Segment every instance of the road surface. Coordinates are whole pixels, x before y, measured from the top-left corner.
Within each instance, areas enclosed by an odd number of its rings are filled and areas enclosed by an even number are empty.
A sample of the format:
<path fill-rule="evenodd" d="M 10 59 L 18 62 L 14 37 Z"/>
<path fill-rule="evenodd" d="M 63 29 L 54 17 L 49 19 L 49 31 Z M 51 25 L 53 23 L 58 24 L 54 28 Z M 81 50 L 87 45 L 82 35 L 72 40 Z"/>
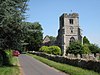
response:
<path fill-rule="evenodd" d="M 23 72 L 23 75 L 68 75 L 55 69 L 51 67 L 50 67 L 47 65 L 35 59 L 30 56 L 22 54 L 19 56 L 19 58 L 20 62 L 19 60 L 21 68 Z"/>

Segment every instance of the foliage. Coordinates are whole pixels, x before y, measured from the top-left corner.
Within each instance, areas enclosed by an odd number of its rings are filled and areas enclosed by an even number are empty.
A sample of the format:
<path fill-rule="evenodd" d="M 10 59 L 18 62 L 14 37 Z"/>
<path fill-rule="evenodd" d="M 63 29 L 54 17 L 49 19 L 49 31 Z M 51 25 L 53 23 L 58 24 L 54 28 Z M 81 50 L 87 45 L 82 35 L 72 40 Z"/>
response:
<path fill-rule="evenodd" d="M 68 74 L 73 75 L 100 75 L 99 73 L 93 71 L 87 70 L 77 67 L 71 66 L 72 65 L 63 64 L 49 60 L 45 58 L 38 56 L 34 55 L 30 55 L 33 57 L 42 62 L 46 64 L 59 70 Z"/>
<path fill-rule="evenodd" d="M 89 50 L 90 49 L 92 53 L 97 54 L 95 53 L 100 53 L 100 47 L 99 49 L 98 45 L 94 44 L 90 44 L 89 46 Z"/>
<path fill-rule="evenodd" d="M 42 31 L 43 30 L 40 24 L 37 22 L 32 23 L 28 22 L 23 22 L 22 26 L 23 30 L 23 36 L 22 40 L 25 41 L 23 42 L 29 44 L 27 46 L 28 50 L 33 50 L 37 51 L 41 45 L 42 43 L 43 34 Z"/>
<path fill-rule="evenodd" d="M 83 38 L 83 44 L 90 44 L 90 43 L 87 37 L 85 35 Z"/>
<path fill-rule="evenodd" d="M 76 41 L 74 42 L 72 42 L 67 49 L 67 53 L 71 53 L 77 55 L 78 54 L 82 54 L 82 49 L 83 51 L 82 44 L 80 42 Z"/>
<path fill-rule="evenodd" d="M 50 55 L 51 52 L 48 47 L 49 46 L 43 46 L 38 50 L 41 52 L 49 53 Z"/>
<path fill-rule="evenodd" d="M 11 62 L 10 62 L 12 59 L 12 50 L 0 50 L 0 52 L 2 59 L 2 65 L 6 65 L 4 66 L 8 65 L 6 66 L 11 65 Z"/>
<path fill-rule="evenodd" d="M 83 51 L 82 52 L 83 54 L 87 54 L 91 53 L 91 52 L 87 44 L 84 44 L 83 47 Z"/>
<path fill-rule="evenodd" d="M 9 63 L 7 64 L 10 65 L 11 65 L 12 57 L 13 59 L 12 54 L 12 50 L 8 49 L 10 50 L 5 50 L 6 55 L 8 59 L 6 60 L 5 58 L 5 62 Z M 8 60 L 9 61 L 7 61 L 7 60 Z"/>
<path fill-rule="evenodd" d="M 15 64 L 11 66 L 1 66 L 0 69 L 0 75 L 20 75 L 20 71 L 18 65 L 18 58 L 14 57 L 13 57 L 11 62 L 10 60 L 11 64 Z"/>
<path fill-rule="evenodd" d="M 0 50 L 0 66 L 2 66 L 3 62 L 3 58 Z"/>
<path fill-rule="evenodd" d="M 57 46 L 50 46 L 49 49 L 52 53 L 52 54 L 57 55 L 61 55 L 61 49 Z"/>
<path fill-rule="evenodd" d="M 51 42 L 55 42 L 56 41 L 56 37 L 52 36 L 49 36 Z"/>
<path fill-rule="evenodd" d="M 29 0 L 0 0 L 0 47 L 3 49 L 15 49 L 19 48 L 19 47 L 21 43 L 20 41 L 22 32 L 21 29 L 21 24 L 24 19 L 25 19 L 24 15 L 27 5 L 27 1 Z"/>
<path fill-rule="evenodd" d="M 61 55 L 61 49 L 57 46 L 48 46 L 50 47 L 46 46 L 42 46 L 39 50 L 39 51 L 51 54 L 57 55 Z"/>

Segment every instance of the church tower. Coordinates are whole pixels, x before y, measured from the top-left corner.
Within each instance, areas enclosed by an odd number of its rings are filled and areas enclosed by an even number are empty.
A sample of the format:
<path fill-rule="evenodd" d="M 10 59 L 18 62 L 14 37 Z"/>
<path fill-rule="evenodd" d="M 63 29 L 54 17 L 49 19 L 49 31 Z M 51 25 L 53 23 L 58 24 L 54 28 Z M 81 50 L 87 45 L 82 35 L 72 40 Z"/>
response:
<path fill-rule="evenodd" d="M 75 41 L 76 40 L 77 41 L 78 39 L 81 43 L 82 42 L 82 38 L 79 26 L 79 17 L 78 13 L 73 13 L 69 14 L 65 13 L 61 15 L 59 19 L 60 23 L 60 26 L 58 32 L 57 40 L 57 44 L 61 49 L 63 53 L 64 57 L 66 53 L 66 50 L 71 42 Z"/>

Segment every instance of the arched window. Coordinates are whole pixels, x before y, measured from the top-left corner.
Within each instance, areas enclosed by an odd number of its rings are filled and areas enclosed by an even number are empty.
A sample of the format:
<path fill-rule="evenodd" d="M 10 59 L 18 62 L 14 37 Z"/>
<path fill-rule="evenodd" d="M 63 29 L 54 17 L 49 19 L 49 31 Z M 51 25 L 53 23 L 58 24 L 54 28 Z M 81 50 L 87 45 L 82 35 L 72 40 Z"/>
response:
<path fill-rule="evenodd" d="M 70 44 L 76 40 L 74 39 L 76 38 L 72 37 L 70 39 Z"/>

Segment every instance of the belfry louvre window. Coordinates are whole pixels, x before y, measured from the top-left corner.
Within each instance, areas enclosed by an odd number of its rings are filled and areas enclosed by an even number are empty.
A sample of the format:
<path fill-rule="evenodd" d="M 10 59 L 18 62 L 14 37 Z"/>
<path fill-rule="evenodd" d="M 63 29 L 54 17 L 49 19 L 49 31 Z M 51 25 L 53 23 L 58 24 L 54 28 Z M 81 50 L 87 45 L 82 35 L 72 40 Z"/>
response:
<path fill-rule="evenodd" d="M 73 19 L 69 19 L 69 23 L 72 24 L 73 24 Z"/>

